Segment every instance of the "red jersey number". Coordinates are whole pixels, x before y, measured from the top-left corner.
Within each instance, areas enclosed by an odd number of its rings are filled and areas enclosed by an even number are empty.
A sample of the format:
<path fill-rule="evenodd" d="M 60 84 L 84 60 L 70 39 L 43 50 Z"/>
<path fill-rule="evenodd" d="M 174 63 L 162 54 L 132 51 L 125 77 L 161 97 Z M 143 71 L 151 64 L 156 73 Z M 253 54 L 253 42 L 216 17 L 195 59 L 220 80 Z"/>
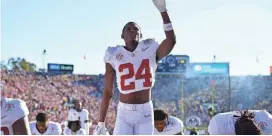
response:
<path fill-rule="evenodd" d="M 1 136 L 2 134 L 5 135 L 9 135 L 9 129 L 6 127 L 1 127 Z"/>
<path fill-rule="evenodd" d="M 143 83 L 143 86 L 146 87 L 151 87 L 152 85 L 152 81 L 151 83 L 150 79 L 152 76 L 150 70 L 149 63 L 149 59 L 143 59 L 141 63 L 139 68 L 136 72 L 136 74 L 135 74 L 134 69 L 134 68 L 133 64 L 129 63 L 121 64 L 119 67 L 119 72 L 123 72 L 126 69 L 128 69 L 128 74 L 124 75 L 121 76 L 121 89 L 124 91 L 128 90 L 132 90 L 135 89 L 135 82 L 131 82 L 127 85 L 125 85 L 125 80 L 128 79 L 132 78 L 135 75 L 135 77 L 136 80 L 141 79 L 145 79 Z M 144 74 L 141 73 L 145 72 L 144 73 Z"/>

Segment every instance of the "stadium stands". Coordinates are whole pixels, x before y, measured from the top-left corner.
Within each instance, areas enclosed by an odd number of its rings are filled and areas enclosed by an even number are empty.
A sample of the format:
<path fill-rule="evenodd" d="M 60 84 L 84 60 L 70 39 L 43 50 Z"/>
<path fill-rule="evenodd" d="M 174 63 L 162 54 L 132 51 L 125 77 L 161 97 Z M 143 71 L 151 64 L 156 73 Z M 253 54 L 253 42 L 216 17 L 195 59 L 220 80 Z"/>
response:
<path fill-rule="evenodd" d="M 156 81 L 152 94 L 155 107 L 159 107 L 167 111 L 170 114 L 182 118 L 181 97 L 181 90 L 184 89 L 184 113 L 185 125 L 202 126 L 207 126 L 210 118 L 208 113 L 208 109 L 212 104 L 212 99 L 214 99 L 215 111 L 218 112 L 223 112 L 231 110 L 252 109 L 266 109 L 272 114 L 272 76 L 257 76 L 231 77 L 231 88 L 229 88 L 229 77 L 209 77 L 187 78 L 184 79 L 184 87 L 181 83 L 182 81 L 179 76 L 167 75 L 158 75 Z M 37 113 L 41 111 L 46 111 L 50 116 L 51 120 L 64 124 L 64 122 L 67 118 L 69 108 L 73 99 L 81 99 L 85 108 L 89 110 L 90 114 L 90 118 L 95 125 L 97 122 L 99 115 L 99 105 L 103 91 L 104 85 L 103 75 L 50 75 L 43 73 L 31 73 L 7 71 L 1 71 L 1 82 L 4 86 L 3 90 L 7 93 L 7 97 L 17 98 L 25 100 L 30 111 L 29 120 L 34 120 Z M 114 127 L 116 113 L 116 109 L 118 101 L 118 91 L 115 87 L 115 95 L 109 110 L 107 118 L 107 127 L 112 131 Z M 200 124 L 191 121 L 186 122 L 186 120 L 192 116 L 196 116 L 200 118 L 201 122 Z M 212 79 L 214 82 L 214 87 L 211 86 Z M 94 130 L 94 124 L 90 130 L 90 131 Z M 212 90 L 214 90 L 214 95 L 212 95 Z"/>

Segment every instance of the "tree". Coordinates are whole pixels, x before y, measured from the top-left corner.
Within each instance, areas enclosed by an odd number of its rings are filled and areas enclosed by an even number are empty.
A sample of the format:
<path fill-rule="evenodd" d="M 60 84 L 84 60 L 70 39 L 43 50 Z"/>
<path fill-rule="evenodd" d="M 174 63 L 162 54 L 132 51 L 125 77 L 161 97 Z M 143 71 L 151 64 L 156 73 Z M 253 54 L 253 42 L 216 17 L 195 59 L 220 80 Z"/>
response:
<path fill-rule="evenodd" d="M 17 65 L 18 61 L 17 61 L 19 58 L 17 58 L 17 60 L 14 58 L 13 57 L 8 60 L 8 64 L 11 68 L 11 70 L 18 71 L 19 71 L 19 66 Z"/>
<path fill-rule="evenodd" d="M 11 57 L 8 61 L 8 64 L 11 68 L 11 70 L 18 71 L 34 72 L 36 71 L 36 65 L 33 63 L 29 62 L 25 59 L 23 58 L 19 58 L 19 57 L 16 59 L 12 57 L 12 59 Z"/>
<path fill-rule="evenodd" d="M 8 69 L 7 64 L 6 66 L 4 61 L 1 61 L 1 70 L 7 70 Z"/>

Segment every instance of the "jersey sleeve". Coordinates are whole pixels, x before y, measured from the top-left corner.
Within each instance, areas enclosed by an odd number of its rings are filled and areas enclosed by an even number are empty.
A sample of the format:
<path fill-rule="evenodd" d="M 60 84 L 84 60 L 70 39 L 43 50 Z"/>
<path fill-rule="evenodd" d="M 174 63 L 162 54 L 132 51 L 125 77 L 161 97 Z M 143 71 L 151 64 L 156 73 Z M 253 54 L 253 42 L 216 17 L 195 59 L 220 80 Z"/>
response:
<path fill-rule="evenodd" d="M 34 130 L 35 122 L 30 122 L 29 125 L 31 133 L 32 134 L 34 134 Z"/>
<path fill-rule="evenodd" d="M 85 109 L 83 109 L 85 115 L 83 116 L 85 116 L 85 120 L 83 121 L 88 120 L 89 120 L 89 111 Z"/>
<path fill-rule="evenodd" d="M 68 113 L 68 120 L 67 118 L 68 121 L 72 120 L 72 115 L 71 111 L 72 113 L 71 108 Z"/>
<path fill-rule="evenodd" d="M 143 39 L 142 43 L 144 47 L 143 49 L 148 49 L 147 52 L 147 53 L 151 55 L 151 56 L 154 61 L 155 64 L 157 60 L 157 51 L 160 45 L 157 41 L 154 40 L 156 39 L 150 39 L 152 38 L 144 40 Z"/>
<path fill-rule="evenodd" d="M 27 106 L 25 102 L 21 100 L 19 100 L 18 103 L 19 103 L 18 106 L 19 107 L 17 112 L 19 116 L 20 115 L 22 115 L 18 117 L 22 118 L 28 115 L 29 113 L 28 107 Z"/>
<path fill-rule="evenodd" d="M 65 135 L 69 135 L 69 128 L 64 128 L 63 134 Z"/>
<path fill-rule="evenodd" d="M 12 117 L 11 120 L 12 124 L 18 120 L 27 116 L 28 116 L 29 112 L 28 108 L 25 102 L 21 100 L 15 99 L 15 101 L 14 99 L 12 103 L 14 107 L 13 115 L 13 119 Z"/>
<path fill-rule="evenodd" d="M 266 111 L 262 111 L 264 112 L 261 112 L 260 117 L 261 119 L 258 123 L 259 128 L 260 128 L 263 135 L 272 135 L 272 115 Z"/>
<path fill-rule="evenodd" d="M 143 44 L 148 46 L 149 47 L 150 47 L 152 52 L 156 53 L 156 52 L 160 45 L 157 41 L 154 40 L 156 39 L 148 38 L 150 39 L 143 40 Z"/>
<path fill-rule="evenodd" d="M 86 135 L 86 134 L 84 129 L 80 129 L 79 131 L 79 135 Z"/>
<path fill-rule="evenodd" d="M 159 47 L 160 45 L 156 40 L 155 42 L 155 38 L 154 40 L 153 38 L 152 45 L 156 52 Z"/>
<path fill-rule="evenodd" d="M 183 123 L 180 119 L 176 118 L 175 119 L 175 127 L 173 129 L 173 133 L 176 134 L 182 132 L 184 127 Z"/>
<path fill-rule="evenodd" d="M 53 135 L 61 135 L 62 131 L 61 125 L 59 123 L 55 123 L 55 127 L 54 125 L 55 128 L 55 132 L 54 130 Z"/>
<path fill-rule="evenodd" d="M 104 62 L 107 63 L 111 64 L 111 65 L 114 69 L 113 57 L 112 56 L 114 49 L 114 47 L 108 47 L 105 52 L 104 58 Z"/>
<path fill-rule="evenodd" d="M 153 135 L 160 135 L 160 134 L 154 124 L 154 130 Z"/>
<path fill-rule="evenodd" d="M 211 119 L 208 127 L 208 131 L 209 135 L 218 135 L 218 131 L 216 119 L 217 115 L 215 116 Z"/>
<path fill-rule="evenodd" d="M 75 113 L 77 115 L 76 111 L 74 109 L 70 109 L 68 113 L 68 121 L 72 121 L 75 120 Z"/>

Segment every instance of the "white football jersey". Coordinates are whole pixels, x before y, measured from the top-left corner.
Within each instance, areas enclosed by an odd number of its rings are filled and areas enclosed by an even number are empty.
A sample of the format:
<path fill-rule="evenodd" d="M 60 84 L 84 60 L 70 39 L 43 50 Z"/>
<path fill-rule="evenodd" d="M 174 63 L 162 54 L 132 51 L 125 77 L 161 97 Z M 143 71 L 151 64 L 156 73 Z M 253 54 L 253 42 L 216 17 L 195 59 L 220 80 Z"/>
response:
<path fill-rule="evenodd" d="M 13 131 L 12 126 L 16 121 L 28 115 L 29 113 L 29 111 L 27 107 L 25 102 L 21 100 L 17 99 L 7 98 L 1 97 L 1 135 L 13 135 Z"/>
<path fill-rule="evenodd" d="M 154 130 L 154 135 L 174 135 L 178 133 L 183 132 L 183 128 L 184 128 L 183 122 L 179 119 L 175 117 L 171 116 L 168 117 L 168 122 L 165 127 L 163 131 L 161 132 L 159 132 L 155 127 Z"/>
<path fill-rule="evenodd" d="M 216 115 L 211 119 L 208 127 L 208 131 L 210 135 L 235 135 L 235 123 L 237 118 L 232 116 L 236 115 L 240 116 L 241 115 L 238 111 L 234 111 L 232 112 L 220 113 Z M 272 115 L 267 112 L 268 111 L 258 110 L 249 110 L 250 112 L 254 112 L 255 114 L 254 120 L 258 125 L 260 129 L 262 134 L 267 135 L 271 135 L 272 133 Z"/>
<path fill-rule="evenodd" d="M 111 66 L 115 69 L 116 73 L 117 82 L 119 91 L 123 94 L 127 94 L 147 89 L 149 89 L 154 86 L 155 78 L 155 72 L 157 67 L 156 58 L 156 52 L 159 46 L 159 44 L 152 39 L 146 39 L 148 40 L 141 41 L 133 52 L 128 51 L 122 46 L 110 47 L 106 50 L 104 58 L 104 62 L 107 63 L 111 64 Z"/>
<path fill-rule="evenodd" d="M 85 130 L 81 128 L 82 129 L 79 129 L 76 133 L 72 133 L 72 130 L 70 129 L 65 129 L 64 134 L 65 135 L 86 135 Z"/>
<path fill-rule="evenodd" d="M 30 127 L 32 136 L 33 135 L 61 135 L 62 131 L 62 129 L 59 123 L 49 121 L 48 126 L 46 132 L 42 133 L 39 132 L 36 126 L 36 121 L 32 121 L 34 122 L 30 122 Z"/>
<path fill-rule="evenodd" d="M 88 110 L 84 109 L 80 112 L 76 111 L 76 110 L 72 108 L 69 110 L 68 117 L 68 121 L 71 121 L 80 120 L 81 124 L 81 128 L 82 128 L 87 131 L 90 129 L 86 128 L 84 127 L 86 127 L 85 122 L 85 120 L 89 120 L 89 114 Z"/>

